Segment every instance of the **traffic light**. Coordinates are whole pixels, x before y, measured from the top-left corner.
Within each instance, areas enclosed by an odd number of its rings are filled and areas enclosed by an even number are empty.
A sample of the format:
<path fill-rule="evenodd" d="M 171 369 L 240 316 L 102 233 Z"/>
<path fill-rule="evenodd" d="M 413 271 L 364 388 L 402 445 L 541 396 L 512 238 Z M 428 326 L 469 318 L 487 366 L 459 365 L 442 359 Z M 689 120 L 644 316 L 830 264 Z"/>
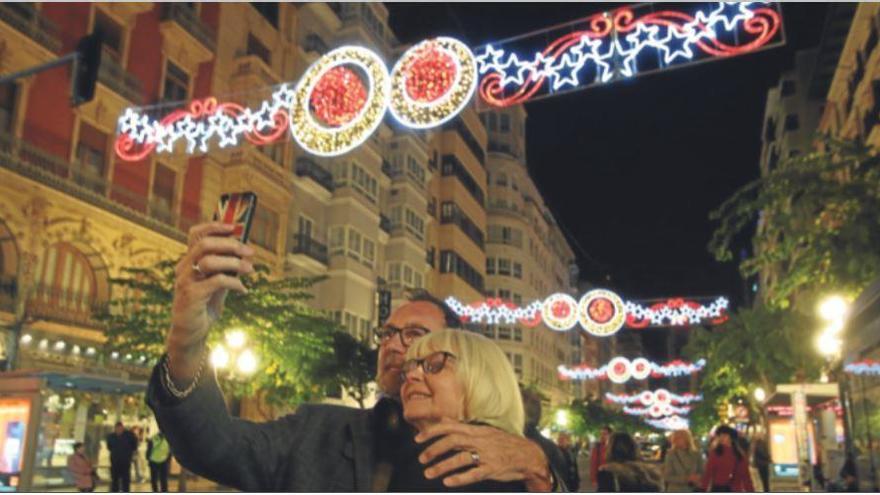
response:
<path fill-rule="evenodd" d="M 95 32 L 84 37 L 78 42 L 76 50 L 77 57 L 74 64 L 74 72 L 72 80 L 71 103 L 74 107 L 91 101 L 94 97 L 96 82 L 101 61 L 102 47 L 102 37 L 100 32 Z"/>

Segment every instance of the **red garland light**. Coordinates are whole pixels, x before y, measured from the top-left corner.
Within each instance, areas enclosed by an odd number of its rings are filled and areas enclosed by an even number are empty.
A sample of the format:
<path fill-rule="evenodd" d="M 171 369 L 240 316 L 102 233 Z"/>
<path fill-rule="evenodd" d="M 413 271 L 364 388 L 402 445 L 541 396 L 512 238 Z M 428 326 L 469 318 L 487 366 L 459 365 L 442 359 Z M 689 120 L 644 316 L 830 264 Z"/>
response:
<path fill-rule="evenodd" d="M 361 78 L 352 70 L 343 66 L 338 66 L 327 71 L 316 84 L 309 99 L 311 108 L 315 115 L 325 124 L 335 127 L 342 126 L 354 119 L 367 102 L 367 91 Z"/>
<path fill-rule="evenodd" d="M 406 91 L 408 96 L 419 103 L 428 103 L 436 101 L 448 92 L 452 87 L 456 73 L 455 61 L 450 55 L 442 50 L 434 43 L 430 43 L 420 52 L 406 70 Z"/>

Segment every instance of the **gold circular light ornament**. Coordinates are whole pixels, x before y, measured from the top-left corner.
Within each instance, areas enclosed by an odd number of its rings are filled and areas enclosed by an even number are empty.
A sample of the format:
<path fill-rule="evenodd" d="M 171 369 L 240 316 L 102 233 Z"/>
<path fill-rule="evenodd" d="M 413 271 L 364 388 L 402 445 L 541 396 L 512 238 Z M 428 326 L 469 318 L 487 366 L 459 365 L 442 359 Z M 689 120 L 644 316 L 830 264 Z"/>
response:
<path fill-rule="evenodd" d="M 351 46 L 343 46 L 329 52 L 320 58 L 306 70 L 296 87 L 290 111 L 290 127 L 292 136 L 303 149 L 318 156 L 335 156 L 343 154 L 355 148 L 365 141 L 380 125 L 384 116 L 390 91 L 390 79 L 385 64 L 377 54 L 363 47 Z M 329 127 L 322 124 L 315 119 L 310 109 L 310 96 L 321 79 L 329 70 L 342 66 L 352 66 L 358 68 L 366 76 L 367 98 L 361 109 L 349 122 L 337 127 Z"/>
<path fill-rule="evenodd" d="M 578 303 L 572 296 L 562 293 L 557 293 L 551 295 L 544 300 L 542 307 L 542 319 L 548 328 L 558 331 L 567 331 L 574 327 L 577 323 L 578 315 Z"/>
<path fill-rule="evenodd" d="M 578 316 L 581 326 L 589 333 L 596 336 L 610 336 L 617 332 L 625 324 L 625 307 L 623 301 L 616 293 L 603 289 L 595 289 L 586 293 L 581 299 L 578 305 Z"/>
<path fill-rule="evenodd" d="M 438 37 L 433 39 L 423 41 L 407 50 L 397 62 L 391 72 L 391 96 L 389 102 L 389 108 L 393 116 L 404 125 L 416 129 L 428 129 L 441 125 L 457 115 L 470 100 L 476 89 L 478 77 L 476 60 L 471 50 L 459 40 L 448 37 Z M 432 48 L 451 58 L 454 62 L 455 72 L 453 80 L 449 88 L 438 98 L 432 101 L 418 101 L 409 94 L 407 80 L 411 74 L 411 68 L 426 51 Z"/>

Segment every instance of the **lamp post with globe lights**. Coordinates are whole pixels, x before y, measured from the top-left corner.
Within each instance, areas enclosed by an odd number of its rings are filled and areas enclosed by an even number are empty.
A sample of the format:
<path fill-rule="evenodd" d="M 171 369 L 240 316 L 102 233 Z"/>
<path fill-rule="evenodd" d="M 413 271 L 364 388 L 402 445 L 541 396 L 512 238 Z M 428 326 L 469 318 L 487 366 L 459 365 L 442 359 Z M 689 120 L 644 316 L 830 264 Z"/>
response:
<path fill-rule="evenodd" d="M 244 331 L 240 329 L 234 329 L 227 332 L 225 336 L 225 344 L 217 344 L 212 351 L 210 356 L 211 362 L 215 369 L 220 370 L 228 370 L 229 378 L 233 379 L 250 376 L 255 372 L 258 366 L 258 362 L 256 354 L 247 345 L 247 337 Z M 234 362 L 234 366 L 229 365 Z"/>

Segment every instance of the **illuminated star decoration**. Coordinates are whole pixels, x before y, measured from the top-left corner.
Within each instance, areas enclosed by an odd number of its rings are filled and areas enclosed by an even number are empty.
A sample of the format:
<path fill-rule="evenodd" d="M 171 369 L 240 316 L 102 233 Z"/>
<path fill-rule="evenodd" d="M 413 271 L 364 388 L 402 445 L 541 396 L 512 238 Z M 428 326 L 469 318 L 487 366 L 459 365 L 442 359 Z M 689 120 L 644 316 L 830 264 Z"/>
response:
<path fill-rule="evenodd" d="M 503 106 L 523 102 L 531 98 L 547 79 L 547 93 L 574 88 L 594 82 L 605 83 L 618 78 L 635 77 L 639 72 L 638 61 L 641 54 L 654 50 L 663 66 L 685 63 L 699 56 L 727 56 L 753 50 L 770 42 L 781 25 L 779 15 L 771 9 L 760 12 L 768 22 L 757 25 L 760 32 L 751 31 L 743 33 L 743 25 L 755 17 L 757 9 L 764 6 L 764 2 L 716 2 L 692 15 L 674 10 L 661 10 L 632 20 L 632 10 L 622 9 L 606 14 L 618 29 L 602 30 L 593 25 L 592 30 L 572 31 L 550 42 L 544 41 L 546 49 L 531 51 L 517 51 L 515 45 L 523 43 L 514 40 L 509 47 L 502 43 L 490 44 L 476 50 L 476 61 L 481 78 L 491 83 L 480 86 L 480 94 L 490 105 Z M 728 44 L 720 39 L 729 40 L 731 32 L 749 38 L 747 43 Z M 595 81 L 584 81 L 583 73 L 595 70 Z M 493 75 L 498 79 L 484 79 Z M 580 36 L 579 42 L 570 42 Z"/>

